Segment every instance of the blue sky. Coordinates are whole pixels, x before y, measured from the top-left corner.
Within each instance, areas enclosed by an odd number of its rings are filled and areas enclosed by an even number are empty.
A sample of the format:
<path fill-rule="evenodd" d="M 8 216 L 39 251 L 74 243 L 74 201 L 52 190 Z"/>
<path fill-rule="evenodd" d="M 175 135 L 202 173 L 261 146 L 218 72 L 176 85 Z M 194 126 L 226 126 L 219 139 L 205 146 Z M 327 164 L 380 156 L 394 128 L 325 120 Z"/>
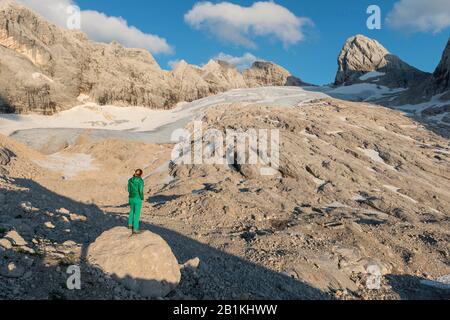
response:
<path fill-rule="evenodd" d="M 294 30 L 286 34 L 279 30 L 275 33 L 265 27 L 265 31 L 243 34 L 252 44 L 247 44 L 232 40 L 237 29 L 233 29 L 224 36 L 219 32 L 224 26 L 215 20 L 208 20 L 212 15 L 203 11 L 198 14 L 204 23 L 201 28 L 195 28 L 193 24 L 186 21 L 185 16 L 198 2 L 193 0 L 171 0 L 159 1 L 137 0 L 118 1 L 102 0 L 64 0 L 74 2 L 83 10 L 95 10 L 109 16 L 118 16 L 126 20 L 129 26 L 134 26 L 143 32 L 163 38 L 172 47 L 172 52 L 153 53 L 162 68 L 169 69 L 168 62 L 183 59 L 193 64 L 201 65 L 221 53 L 239 57 L 246 53 L 280 64 L 305 81 L 318 84 L 324 84 L 333 82 L 337 68 L 337 56 L 345 40 L 352 35 L 361 34 L 377 39 L 389 50 L 407 62 L 425 71 L 432 72 L 438 63 L 449 37 L 450 13 L 450 0 L 344 0 L 340 1 L 320 0 L 276 0 L 276 4 L 286 9 L 290 15 L 314 22 L 297 25 L 300 30 L 298 35 Z M 369 30 L 366 25 L 366 21 L 369 16 L 366 12 L 368 5 L 377 4 L 381 9 L 383 22 L 381 30 Z M 251 7 L 256 1 L 229 1 L 242 7 Z M 387 25 L 385 19 L 392 11 L 395 4 L 400 6 L 397 10 L 397 14 L 390 17 L 391 24 Z M 255 21 L 254 28 L 260 23 L 264 25 L 265 21 Z M 288 23 L 281 28 L 291 27 Z M 218 11 L 212 14 L 220 15 L 220 9 Z M 213 5 L 220 2 L 211 0 Z M 289 41 L 289 37 L 296 38 Z M 272 19 L 268 16 L 267 21 Z"/>

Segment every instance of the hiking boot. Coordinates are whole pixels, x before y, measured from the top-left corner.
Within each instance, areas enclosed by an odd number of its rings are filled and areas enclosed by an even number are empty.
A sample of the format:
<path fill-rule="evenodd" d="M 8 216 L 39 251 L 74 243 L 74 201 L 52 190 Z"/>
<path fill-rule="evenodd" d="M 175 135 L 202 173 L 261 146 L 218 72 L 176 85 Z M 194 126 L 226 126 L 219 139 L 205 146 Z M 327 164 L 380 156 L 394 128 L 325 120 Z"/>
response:
<path fill-rule="evenodd" d="M 139 230 L 137 231 L 133 230 L 132 233 L 134 235 L 139 235 L 143 233 L 143 231 Z"/>
<path fill-rule="evenodd" d="M 133 227 L 134 226 L 129 225 L 128 228 L 129 229 L 131 230 Z"/>

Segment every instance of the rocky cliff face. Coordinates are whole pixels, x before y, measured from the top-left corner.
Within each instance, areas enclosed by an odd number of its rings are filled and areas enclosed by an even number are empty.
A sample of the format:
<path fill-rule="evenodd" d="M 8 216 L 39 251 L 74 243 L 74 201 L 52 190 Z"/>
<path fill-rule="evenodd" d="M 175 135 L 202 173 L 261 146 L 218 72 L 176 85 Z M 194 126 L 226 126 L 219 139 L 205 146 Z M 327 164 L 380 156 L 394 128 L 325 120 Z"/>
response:
<path fill-rule="evenodd" d="M 225 62 L 212 60 L 201 68 L 189 64 L 183 60 L 179 62 L 172 72 L 168 73 L 170 87 L 177 101 L 185 101 L 190 102 L 211 95 L 226 91 L 232 89 L 241 88 L 245 88 L 246 84 L 242 75 L 238 70 Z"/>
<path fill-rule="evenodd" d="M 243 72 L 243 74 L 246 82 L 249 87 L 270 86 L 297 86 L 308 85 L 298 78 L 294 76 L 287 70 L 277 65 L 270 62 L 255 62 L 251 68 Z"/>
<path fill-rule="evenodd" d="M 448 125 L 450 121 L 450 107 L 448 103 L 450 99 L 450 39 L 445 49 L 440 63 L 433 74 L 423 72 L 407 64 L 397 57 L 391 54 L 379 42 L 360 35 L 358 35 L 347 40 L 338 58 L 339 68 L 336 78 L 335 85 L 340 86 L 347 86 L 357 84 L 373 84 L 366 91 L 377 89 L 379 93 L 374 93 L 369 101 L 389 107 L 399 108 L 412 114 L 421 119 L 427 119 L 436 125 L 437 130 L 444 135 L 448 135 Z M 382 87 L 389 87 L 389 91 Z M 356 87 L 360 89 L 365 87 Z"/>
<path fill-rule="evenodd" d="M 83 33 L 61 29 L 51 24 L 24 6 L 8 1 L 0 7 L 0 43 L 3 53 L 0 62 L 1 69 L 0 80 L 3 84 L 0 94 L 6 103 L 2 111 L 52 113 L 59 110 L 69 108 L 77 103 L 76 98 L 81 94 L 87 95 L 99 103 L 120 103 L 134 105 L 143 105 L 151 107 L 166 107 L 171 100 L 163 94 L 169 85 L 164 85 L 161 70 L 151 55 L 146 50 L 126 49 L 115 43 L 109 45 L 90 42 Z"/>
<path fill-rule="evenodd" d="M 336 76 L 335 85 L 348 85 L 367 82 L 394 88 L 395 87 L 409 87 L 414 86 L 420 83 L 430 75 L 413 67 L 404 62 L 398 57 L 392 54 L 377 41 L 366 37 L 362 35 L 358 35 L 348 39 L 345 44 L 338 58 L 338 62 L 339 68 Z"/>
<path fill-rule="evenodd" d="M 450 90 L 450 38 L 449 38 L 440 63 L 437 68 L 433 74 L 432 87 L 435 94 L 443 93 Z"/>
<path fill-rule="evenodd" d="M 10 0 L 3 0 L 0 7 L 0 111 L 21 113 L 34 112 L 49 114 L 69 108 L 79 103 L 76 98 L 81 95 L 88 96 L 90 100 L 103 104 L 142 106 L 153 108 L 171 108 L 179 101 L 191 101 L 231 89 L 267 85 L 299 85 L 303 83 L 290 75 L 286 70 L 273 64 L 267 64 L 268 67 L 255 66 L 246 78 L 235 68 L 221 61 L 211 61 L 201 69 L 183 62 L 172 72 L 162 70 L 150 53 L 145 50 L 124 48 L 119 43 L 103 44 L 90 41 L 83 33 L 58 28 L 27 8 Z"/>
<path fill-rule="evenodd" d="M 442 114 L 449 113 L 449 107 L 446 103 L 450 98 L 450 39 L 449 39 L 439 64 L 433 74 L 418 75 L 414 73 L 411 74 L 421 81 L 415 81 L 409 86 L 409 90 L 407 90 L 398 95 L 385 97 L 379 101 L 381 104 L 390 106 L 413 105 L 424 103 L 428 103 L 430 106 L 421 106 L 421 112 L 422 116 L 431 116 L 435 117 L 439 115 L 443 115 L 441 118 L 445 123 L 449 123 L 449 117 Z M 439 102 L 432 97 L 438 96 Z"/>

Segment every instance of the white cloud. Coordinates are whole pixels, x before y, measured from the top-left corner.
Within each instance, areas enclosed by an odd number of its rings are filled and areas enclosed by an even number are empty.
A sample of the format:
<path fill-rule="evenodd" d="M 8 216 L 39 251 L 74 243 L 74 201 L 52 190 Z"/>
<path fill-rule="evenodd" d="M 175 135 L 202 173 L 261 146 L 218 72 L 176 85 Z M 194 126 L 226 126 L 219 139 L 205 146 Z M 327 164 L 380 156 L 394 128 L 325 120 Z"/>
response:
<path fill-rule="evenodd" d="M 126 20 L 120 17 L 112 17 L 100 12 L 91 10 L 81 10 L 81 30 L 87 34 L 90 39 L 97 41 L 109 43 L 114 40 L 127 47 L 138 48 L 144 48 L 155 54 L 164 53 L 172 53 L 173 49 L 164 38 L 151 34 L 145 33 L 133 26 L 129 26 Z M 50 21 L 61 27 L 67 28 L 67 22 L 72 13 L 67 9 L 77 4 L 72 0 L 18 0 L 20 2 L 36 11 Z"/>
<path fill-rule="evenodd" d="M 393 10 L 388 15 L 386 20 L 389 26 L 395 28 L 413 31 L 438 33 L 439 32 L 450 26 L 450 5 L 449 0 L 399 0 L 394 6 Z"/>
<path fill-rule="evenodd" d="M 185 21 L 192 27 L 199 30 L 205 30 L 223 40 L 228 41 L 234 44 L 241 45 L 248 47 L 257 47 L 251 38 L 257 36 L 271 36 L 276 38 L 282 42 L 285 47 L 299 42 L 304 39 L 304 35 L 303 28 L 307 25 L 312 25 L 312 19 L 297 16 L 286 8 L 273 2 L 265 1 L 267 2 L 255 2 L 251 7 L 245 7 L 227 2 L 223 2 L 215 4 L 208 2 L 202 2 L 195 4 L 193 8 L 185 15 Z"/>
<path fill-rule="evenodd" d="M 262 61 L 264 60 L 258 58 L 252 54 L 250 53 L 246 53 L 239 57 L 234 56 L 221 52 L 216 56 L 212 59 L 219 60 L 221 60 L 226 62 L 236 67 L 237 69 L 242 70 L 249 68 L 254 62 L 258 61 Z"/>

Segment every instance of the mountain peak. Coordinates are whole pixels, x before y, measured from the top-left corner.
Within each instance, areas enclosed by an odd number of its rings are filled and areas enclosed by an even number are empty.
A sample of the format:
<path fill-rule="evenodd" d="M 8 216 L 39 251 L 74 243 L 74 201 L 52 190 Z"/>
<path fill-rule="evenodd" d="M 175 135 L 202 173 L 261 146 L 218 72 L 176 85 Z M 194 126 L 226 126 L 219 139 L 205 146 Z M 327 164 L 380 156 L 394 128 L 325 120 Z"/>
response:
<path fill-rule="evenodd" d="M 362 35 L 356 35 L 346 40 L 343 49 L 342 49 L 338 58 L 339 69 L 336 78 L 336 84 L 345 84 L 356 80 L 365 73 L 379 70 L 387 65 L 386 57 L 389 55 L 389 51 L 385 48 L 377 41 Z"/>
<path fill-rule="evenodd" d="M 369 38 L 363 35 L 358 35 L 348 38 L 338 58 L 338 62 L 339 68 L 336 76 L 335 85 L 347 85 L 364 82 L 375 82 L 379 85 L 383 85 L 389 87 L 408 87 L 416 85 L 430 75 L 411 66 L 403 61 L 398 57 L 392 54 L 381 44 L 377 40 Z"/>
<path fill-rule="evenodd" d="M 269 86 L 301 86 L 308 85 L 300 79 L 292 75 L 289 71 L 282 67 L 272 62 L 264 61 L 257 61 L 253 63 L 252 67 L 244 71 L 243 74 L 249 87 L 257 87 L 262 85 Z"/>
<path fill-rule="evenodd" d="M 358 34 L 354 36 L 347 39 L 346 43 L 352 43 L 371 47 L 372 49 L 380 51 L 387 53 L 389 53 L 389 51 L 381 44 L 375 39 L 373 39 L 361 34 Z"/>
<path fill-rule="evenodd" d="M 215 70 L 220 69 L 221 65 L 217 60 L 212 59 L 208 61 L 203 67 L 204 70 L 212 71 Z"/>
<path fill-rule="evenodd" d="M 435 93 L 442 93 L 450 90 L 450 37 L 444 50 L 442 58 L 438 66 L 433 74 L 433 84 Z"/>

